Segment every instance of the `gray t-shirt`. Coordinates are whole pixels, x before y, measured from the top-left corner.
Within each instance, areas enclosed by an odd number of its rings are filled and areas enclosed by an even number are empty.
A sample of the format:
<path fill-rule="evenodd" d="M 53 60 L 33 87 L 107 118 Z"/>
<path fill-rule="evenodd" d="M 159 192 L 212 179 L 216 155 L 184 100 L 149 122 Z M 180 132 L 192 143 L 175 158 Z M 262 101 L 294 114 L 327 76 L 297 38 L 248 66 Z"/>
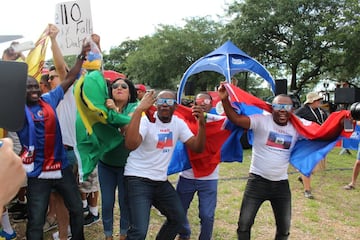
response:
<path fill-rule="evenodd" d="M 8 131 L 7 134 L 7 138 L 8 136 L 11 140 L 12 138 L 13 144 L 13 149 L 15 153 L 19 155 L 20 152 L 22 148 L 20 141 L 16 132 L 12 132 Z"/>

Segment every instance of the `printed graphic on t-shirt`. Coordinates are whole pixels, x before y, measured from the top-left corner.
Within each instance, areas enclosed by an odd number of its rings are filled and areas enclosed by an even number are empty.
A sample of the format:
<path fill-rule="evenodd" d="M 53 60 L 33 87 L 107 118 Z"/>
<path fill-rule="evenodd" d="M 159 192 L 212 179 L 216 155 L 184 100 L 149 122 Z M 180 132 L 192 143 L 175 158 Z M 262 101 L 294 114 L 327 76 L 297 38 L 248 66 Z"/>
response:
<path fill-rule="evenodd" d="M 157 144 L 157 148 L 162 149 L 166 147 L 172 147 L 173 145 L 173 139 L 172 132 L 167 132 L 169 133 L 164 133 L 158 134 L 158 139 L 159 139 Z"/>
<path fill-rule="evenodd" d="M 270 132 L 269 135 L 268 139 L 266 144 L 269 146 L 282 149 L 289 149 L 291 145 L 292 136 L 290 135 L 277 133 L 275 132 Z"/>

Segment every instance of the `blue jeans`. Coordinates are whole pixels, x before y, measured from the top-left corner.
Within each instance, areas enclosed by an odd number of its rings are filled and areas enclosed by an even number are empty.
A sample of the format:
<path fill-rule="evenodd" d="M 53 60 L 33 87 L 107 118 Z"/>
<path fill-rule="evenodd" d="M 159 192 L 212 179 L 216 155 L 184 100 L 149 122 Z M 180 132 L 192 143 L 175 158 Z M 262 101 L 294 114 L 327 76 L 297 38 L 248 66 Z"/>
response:
<path fill-rule="evenodd" d="M 43 226 L 45 222 L 46 215 L 48 208 L 49 198 L 51 189 L 55 189 L 63 197 L 65 205 L 69 211 L 72 236 L 73 240 L 84 240 L 83 224 L 84 224 L 82 204 L 80 193 L 74 176 L 70 166 L 69 166 L 62 170 L 62 179 L 50 179 L 28 178 L 27 194 L 28 214 L 28 219 L 26 233 L 27 240 L 38 240 L 43 239 Z"/>
<path fill-rule="evenodd" d="M 127 194 L 127 202 L 129 207 L 130 225 L 127 237 L 127 240 L 142 240 L 146 238 L 149 224 L 150 214 L 150 210 L 152 205 L 158 209 L 166 218 L 166 220 L 162 226 L 156 237 L 156 240 L 169 240 L 174 239 L 186 220 L 185 212 L 180 200 L 178 194 L 172 184 L 168 181 L 155 181 L 145 178 L 130 176 L 125 176 L 125 183 Z"/>
<path fill-rule="evenodd" d="M 124 167 L 112 167 L 103 163 L 100 160 L 98 163 L 98 174 L 100 186 L 101 193 L 102 211 L 102 219 L 104 231 L 105 235 L 108 237 L 113 235 L 113 227 L 114 217 L 113 213 L 114 209 L 116 188 L 118 188 L 118 203 L 120 211 L 120 235 L 126 235 L 129 227 L 129 219 L 128 208 L 125 202 L 125 196 L 124 173 Z"/>
<path fill-rule="evenodd" d="M 276 224 L 276 233 L 275 240 L 284 240 L 288 239 L 291 219 L 291 194 L 288 180 L 272 181 L 262 178 L 261 176 L 250 173 L 244 194 L 241 206 L 237 232 L 239 240 L 246 240 L 250 239 L 251 228 L 254 223 L 255 217 L 260 207 L 264 201 L 269 200 L 271 204 L 275 218 Z"/>
<path fill-rule="evenodd" d="M 78 163 L 74 150 L 67 150 L 65 151 L 66 153 L 66 158 L 68 159 L 69 165 L 70 165 L 74 175 L 75 175 L 75 177 L 78 183 Z"/>
<path fill-rule="evenodd" d="M 178 193 L 186 214 L 193 198 L 195 193 L 197 192 L 199 204 L 199 215 L 201 226 L 200 234 L 198 240 L 211 240 L 212 236 L 214 221 L 215 211 L 217 200 L 217 188 L 218 180 L 206 180 L 188 179 L 180 176 L 176 189 Z M 182 227 L 184 228 L 180 233 L 180 238 L 190 238 L 191 232 L 190 224 L 186 218 L 186 224 Z"/>

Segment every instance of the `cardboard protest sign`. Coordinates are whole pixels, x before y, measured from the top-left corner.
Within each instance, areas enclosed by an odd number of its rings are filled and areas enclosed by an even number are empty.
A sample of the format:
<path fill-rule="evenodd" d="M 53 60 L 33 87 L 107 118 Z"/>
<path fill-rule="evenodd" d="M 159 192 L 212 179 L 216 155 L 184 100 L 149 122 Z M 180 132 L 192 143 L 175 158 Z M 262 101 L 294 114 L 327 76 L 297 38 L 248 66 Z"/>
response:
<path fill-rule="evenodd" d="M 83 39 L 89 36 L 93 33 L 93 29 L 92 18 L 91 13 L 90 0 L 79 0 L 77 1 L 65 2 L 57 4 L 55 12 L 55 24 L 59 29 L 59 33 L 57 37 L 57 41 L 62 52 L 64 56 L 70 55 L 74 55 L 78 54 L 81 50 Z"/>
<path fill-rule="evenodd" d="M 27 64 L 23 62 L 9 61 L 0 61 L 0 113 L 1 111 L 0 120 L 0 128 L 3 128 L 9 131 L 15 131 L 20 130 L 23 126 L 25 118 L 26 87 L 27 73 Z"/>

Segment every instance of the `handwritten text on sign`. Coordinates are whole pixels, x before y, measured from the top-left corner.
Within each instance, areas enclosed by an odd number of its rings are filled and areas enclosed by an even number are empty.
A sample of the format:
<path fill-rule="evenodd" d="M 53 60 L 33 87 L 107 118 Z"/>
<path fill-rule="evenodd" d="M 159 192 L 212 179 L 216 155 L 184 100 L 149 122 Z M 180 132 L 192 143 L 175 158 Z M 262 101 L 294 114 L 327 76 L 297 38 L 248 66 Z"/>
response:
<path fill-rule="evenodd" d="M 66 2 L 60 3 L 56 5 L 55 18 L 55 23 L 60 31 L 58 35 L 57 40 L 63 55 L 74 55 L 78 54 L 81 50 L 83 39 L 89 36 L 93 33 L 93 26 L 92 21 L 90 4 L 90 0 L 77 0 L 79 1 Z"/>

